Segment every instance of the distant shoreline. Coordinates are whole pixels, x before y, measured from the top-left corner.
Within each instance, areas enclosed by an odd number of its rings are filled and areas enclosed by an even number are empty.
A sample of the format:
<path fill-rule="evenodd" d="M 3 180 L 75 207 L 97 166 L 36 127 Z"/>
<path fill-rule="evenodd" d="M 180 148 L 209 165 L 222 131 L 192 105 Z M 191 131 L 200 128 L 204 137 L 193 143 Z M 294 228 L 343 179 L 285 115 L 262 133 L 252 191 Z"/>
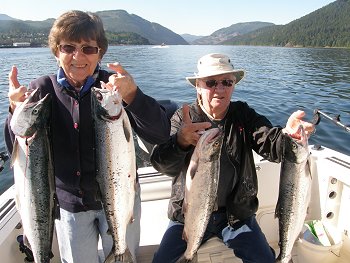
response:
<path fill-rule="evenodd" d="M 6 45 L 0 45 L 0 48 L 36 48 L 47 47 L 45 46 L 20 46 Z"/>

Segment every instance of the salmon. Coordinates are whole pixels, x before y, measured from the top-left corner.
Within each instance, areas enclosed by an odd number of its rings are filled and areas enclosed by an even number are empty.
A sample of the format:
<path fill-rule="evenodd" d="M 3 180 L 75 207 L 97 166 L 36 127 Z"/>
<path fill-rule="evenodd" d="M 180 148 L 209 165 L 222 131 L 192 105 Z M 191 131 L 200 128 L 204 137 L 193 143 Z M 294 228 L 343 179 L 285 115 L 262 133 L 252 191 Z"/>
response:
<path fill-rule="evenodd" d="M 13 168 L 16 193 L 16 205 L 21 217 L 25 244 L 32 250 L 33 256 L 36 263 L 48 263 L 53 256 L 52 251 L 52 243 L 54 227 L 55 211 L 57 200 L 55 189 L 55 182 L 51 149 L 48 132 L 50 114 L 51 110 L 51 98 L 49 93 L 42 99 L 36 102 L 32 102 L 32 97 L 36 90 L 20 105 L 16 108 L 11 120 L 10 126 L 15 135 L 15 140 L 11 160 L 11 164 Z"/>
<path fill-rule="evenodd" d="M 289 137 L 286 137 L 284 143 L 284 154 L 281 165 L 279 191 L 279 195 L 274 216 L 279 219 L 279 241 L 280 253 L 276 262 L 286 263 L 290 262 L 292 249 L 295 242 L 301 231 L 307 214 L 307 210 L 311 194 L 311 185 L 312 181 L 310 167 L 308 143 L 308 139 L 301 125 L 300 127 L 302 135 L 300 141 L 297 141 Z"/>
<path fill-rule="evenodd" d="M 113 239 L 113 247 L 111 252 L 107 257 L 105 262 L 135 262 L 129 250 L 126 241 L 126 230 L 128 225 L 133 223 L 133 212 L 136 188 L 136 161 L 134 143 L 132 129 L 127 115 L 122 104 L 122 99 L 117 90 L 101 89 L 92 87 L 92 111 L 94 122 L 96 156 L 97 180 L 101 193 L 101 197 L 109 227 L 109 231 Z"/>
<path fill-rule="evenodd" d="M 192 155 L 186 175 L 186 182 L 185 195 L 183 207 L 184 217 L 185 218 L 184 223 L 183 238 L 188 244 L 183 256 L 177 262 L 196 262 L 197 251 L 200 246 L 211 215 L 217 205 L 217 192 L 219 176 L 220 162 L 220 153 L 223 140 L 223 134 L 219 128 L 213 128 L 204 132 L 201 136 Z"/>

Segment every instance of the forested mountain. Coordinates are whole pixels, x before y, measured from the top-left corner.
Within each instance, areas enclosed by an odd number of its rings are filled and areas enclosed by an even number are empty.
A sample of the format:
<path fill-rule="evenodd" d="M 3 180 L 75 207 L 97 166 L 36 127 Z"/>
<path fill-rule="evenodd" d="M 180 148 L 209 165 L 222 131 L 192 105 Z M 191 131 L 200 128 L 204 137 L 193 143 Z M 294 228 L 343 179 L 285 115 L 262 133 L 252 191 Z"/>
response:
<path fill-rule="evenodd" d="M 191 44 L 215 44 L 238 45 L 264 45 L 277 46 L 310 47 L 350 47 L 350 0 L 338 0 L 307 15 L 291 22 L 285 25 L 276 25 L 266 22 L 251 22 L 234 24 L 228 27 L 217 30 L 209 36 L 203 37 L 196 39 L 196 36 L 190 35 L 185 37 L 192 40 Z M 97 13 L 103 21 L 110 44 L 158 44 L 165 43 L 169 45 L 184 44 L 189 44 L 183 37 L 164 27 L 156 23 L 150 22 L 136 15 L 127 12 L 123 10 L 98 11 Z M 13 42 L 30 42 L 32 46 L 37 46 L 46 45 L 49 31 L 53 23 L 54 19 L 49 19 L 42 21 L 24 21 L 12 18 L 4 14 L 0 14 L 0 46 L 12 46 Z"/>
<path fill-rule="evenodd" d="M 5 14 L 0 14 L 0 20 L 17 20 Z"/>
<path fill-rule="evenodd" d="M 200 38 L 204 37 L 205 36 L 201 36 L 189 34 L 181 34 L 181 35 L 187 42 L 191 44 L 192 42 Z"/>
<path fill-rule="evenodd" d="M 105 29 L 108 31 L 116 33 L 121 32 L 132 32 L 138 34 L 143 37 L 149 40 L 150 44 L 162 44 L 162 43 L 178 45 L 179 44 L 188 44 L 181 36 L 166 28 L 156 23 L 150 22 L 134 14 L 130 14 L 123 10 L 114 10 L 110 11 L 104 11 L 96 12 L 101 18 L 103 21 Z"/>
<path fill-rule="evenodd" d="M 180 44 L 188 44 L 181 36 L 162 26 L 156 23 L 152 23 L 136 15 L 130 14 L 123 10 L 115 10 L 113 11 L 104 11 L 96 12 L 101 18 L 103 21 L 107 35 L 110 44 L 159 44 L 163 43 L 175 45 Z M 46 45 L 49 31 L 55 19 L 49 19 L 42 21 L 31 21 L 15 20 L 9 17 L 9 20 L 5 19 L 5 20 L 0 19 L 0 45 L 11 46 L 15 42 L 30 42 L 32 46 L 39 46 Z M 2 17 L 6 18 L 4 14 Z"/>
<path fill-rule="evenodd" d="M 238 36 L 223 42 L 220 44 L 237 45 L 262 45 L 285 46 L 316 47 L 350 47 L 350 0 L 338 0 L 307 15 L 291 22 L 286 25 L 272 26 L 265 28 L 263 28 L 245 35 Z"/>
<path fill-rule="evenodd" d="M 228 27 L 220 29 L 216 31 L 209 36 L 203 37 L 195 40 L 190 44 L 207 45 L 214 44 L 218 44 L 225 41 L 237 36 L 243 35 L 256 30 L 262 28 L 269 26 L 274 25 L 273 23 L 261 22 L 248 22 L 244 23 L 240 23 L 234 24 Z"/>

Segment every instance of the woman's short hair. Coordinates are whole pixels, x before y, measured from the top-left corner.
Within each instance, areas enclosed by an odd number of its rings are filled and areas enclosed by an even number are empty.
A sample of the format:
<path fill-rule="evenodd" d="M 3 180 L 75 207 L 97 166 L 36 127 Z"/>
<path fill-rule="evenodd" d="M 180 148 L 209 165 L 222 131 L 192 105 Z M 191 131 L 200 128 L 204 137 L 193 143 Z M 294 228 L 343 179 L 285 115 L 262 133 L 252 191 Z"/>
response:
<path fill-rule="evenodd" d="M 101 59 L 106 52 L 108 47 L 108 41 L 106 37 L 103 25 L 101 18 L 97 15 L 89 12 L 85 12 L 77 10 L 73 10 L 65 13 L 56 19 L 50 31 L 48 39 L 48 44 L 50 48 L 54 55 L 56 55 L 58 50 L 58 46 L 62 40 L 75 42 L 95 40 L 97 44 L 100 49 L 100 57 Z"/>

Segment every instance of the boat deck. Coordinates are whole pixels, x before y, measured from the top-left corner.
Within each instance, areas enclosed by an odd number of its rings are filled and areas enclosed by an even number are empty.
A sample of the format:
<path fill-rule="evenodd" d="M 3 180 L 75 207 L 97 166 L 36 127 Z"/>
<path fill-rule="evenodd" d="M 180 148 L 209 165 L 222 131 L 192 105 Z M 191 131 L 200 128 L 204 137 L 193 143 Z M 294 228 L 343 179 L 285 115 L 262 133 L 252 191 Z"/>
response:
<path fill-rule="evenodd" d="M 303 259 L 298 250 L 300 242 L 296 242 L 292 254 L 294 263 L 350 263 L 350 216 L 349 212 L 350 202 L 350 157 L 323 147 L 321 150 L 312 150 L 312 171 L 313 177 L 312 196 L 306 220 L 321 220 L 333 226 L 339 231 L 343 244 L 340 251 L 328 251 L 327 247 L 321 248 L 329 260 L 325 261 L 317 259 L 307 262 Z M 151 167 L 139 169 L 141 188 L 142 207 L 141 226 L 141 240 L 137 259 L 138 263 L 150 263 L 168 224 L 167 211 L 171 185 L 171 178 L 157 172 Z M 279 252 L 278 243 L 278 219 L 274 218 L 275 207 L 278 195 L 280 165 L 262 160 L 259 156 L 255 156 L 256 160 L 256 169 L 258 174 L 260 207 L 256 215 L 257 220 L 271 246 L 275 249 L 277 256 Z M 17 227 L 21 220 L 14 204 L 14 191 L 13 186 L 0 197 L 0 248 L 1 262 L 12 263 L 23 262 L 24 256 L 19 250 L 16 237 L 22 234 L 22 229 Z M 202 263 L 229 263 L 242 262 L 217 238 L 212 238 L 200 247 L 198 254 L 198 260 Z M 55 263 L 59 261 L 57 245 L 54 241 L 53 252 L 55 256 L 51 262 Z M 322 253 L 315 254 L 318 258 Z"/>
<path fill-rule="evenodd" d="M 322 148 L 318 150 L 311 148 L 312 154 L 312 171 L 313 175 L 312 198 L 309 208 L 306 220 L 321 220 L 337 227 L 341 233 L 343 242 L 341 250 L 336 252 L 325 252 L 325 257 L 327 256 L 330 260 L 323 263 L 341 263 L 350 262 L 350 240 L 348 234 L 350 227 L 350 217 L 347 210 L 350 205 L 350 157 L 338 153 L 329 149 Z M 153 185 L 156 182 L 146 177 L 141 177 L 140 181 L 142 185 L 142 198 L 141 239 L 138 261 L 140 263 L 146 263 L 151 262 L 154 253 L 168 225 L 167 213 L 169 193 L 171 185 L 170 179 L 158 173 L 158 180 L 162 181 L 162 187 Z M 279 178 L 280 165 L 262 160 L 260 156 L 255 155 L 256 165 L 259 181 L 259 195 L 260 206 L 256 215 L 257 220 L 270 244 L 278 256 L 279 252 L 278 242 L 279 240 L 278 227 L 278 219 L 274 218 L 275 212 L 275 206 L 278 198 Z M 207 263 L 214 263 L 243 262 L 235 257 L 231 249 L 227 248 L 219 238 L 212 238 L 200 247 L 198 254 L 198 262 Z M 292 254 L 292 259 L 294 263 L 306 263 L 298 254 L 300 242 L 296 241 Z M 152 170 L 150 170 L 146 173 L 152 174 Z M 152 175 L 150 178 L 156 178 Z"/>
<path fill-rule="evenodd" d="M 153 255 L 156 250 L 164 232 L 165 232 L 168 223 L 168 219 L 165 220 L 168 203 L 168 198 L 160 201 L 148 201 L 142 203 L 142 210 L 152 211 L 152 213 L 143 213 L 144 216 L 141 220 L 141 241 L 137 261 L 139 263 L 148 263 L 152 262 Z M 222 241 L 218 238 L 212 238 L 200 247 L 198 254 L 198 262 L 203 263 L 242 263 L 242 260 L 234 256 L 232 250 L 226 247 Z M 337 259 L 334 255 L 334 262 L 339 263 L 348 263 L 350 258 L 350 242 L 349 238 L 344 238 L 344 243 L 339 255 L 343 256 Z M 293 250 L 292 257 L 293 263 L 306 263 L 298 260 L 297 249 L 298 243 L 297 241 Z M 278 228 L 274 225 L 278 223 L 277 220 L 272 223 L 273 228 L 267 229 L 263 229 L 266 235 L 278 234 L 278 232 L 273 234 Z M 278 242 L 270 242 L 270 246 L 274 249 L 277 256 L 279 252 Z M 157 222 L 151 224 L 148 222 Z"/>

